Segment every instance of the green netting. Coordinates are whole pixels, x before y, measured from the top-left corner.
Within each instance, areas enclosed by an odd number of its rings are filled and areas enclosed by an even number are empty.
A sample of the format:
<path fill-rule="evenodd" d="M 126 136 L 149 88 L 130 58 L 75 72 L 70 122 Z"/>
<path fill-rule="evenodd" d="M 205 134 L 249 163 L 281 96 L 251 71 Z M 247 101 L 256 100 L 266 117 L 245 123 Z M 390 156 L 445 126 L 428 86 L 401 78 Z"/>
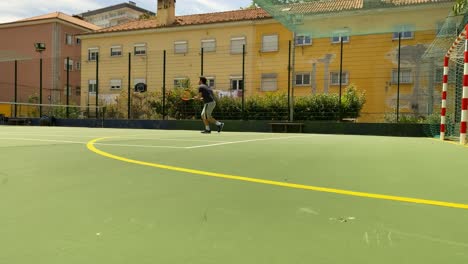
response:
<path fill-rule="evenodd" d="M 254 2 L 266 11 L 291 31 L 300 34 L 308 34 L 315 38 L 326 37 L 332 37 L 338 35 L 362 35 L 411 31 L 415 31 L 434 30 L 435 25 L 428 22 L 428 10 L 432 10 L 434 14 L 429 16 L 440 16 L 441 20 L 448 16 L 453 5 L 453 0 L 425 0 L 421 1 L 411 0 L 255 0 Z M 426 12 L 418 12 L 423 9 Z"/>

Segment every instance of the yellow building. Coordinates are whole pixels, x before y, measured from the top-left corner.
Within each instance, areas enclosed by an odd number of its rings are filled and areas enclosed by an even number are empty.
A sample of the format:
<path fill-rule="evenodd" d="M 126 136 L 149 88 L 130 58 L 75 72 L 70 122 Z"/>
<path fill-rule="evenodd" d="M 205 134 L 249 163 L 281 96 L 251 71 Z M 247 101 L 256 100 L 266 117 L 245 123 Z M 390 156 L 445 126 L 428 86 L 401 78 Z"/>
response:
<path fill-rule="evenodd" d="M 447 1 L 408 1 L 393 8 L 378 10 L 360 10 L 365 0 L 348 0 L 330 1 L 336 4 L 324 7 L 316 6 L 310 9 L 321 14 L 301 23 L 303 28 L 320 28 L 324 32 L 330 32 L 330 36 L 297 33 L 294 41 L 294 34 L 262 9 L 252 9 L 175 17 L 175 1 L 158 0 L 157 17 L 133 22 L 82 35 L 82 58 L 87 58 L 82 63 L 82 87 L 89 87 L 82 90 L 82 104 L 94 105 L 96 81 L 96 55 L 99 54 L 99 98 L 110 102 L 123 90 L 128 88 L 129 55 L 131 56 L 130 87 L 138 83 L 145 83 L 150 91 L 161 90 L 163 83 L 164 50 L 166 54 L 166 85 L 168 89 L 181 87 L 186 79 L 196 82 L 201 74 L 207 77 L 214 89 L 225 91 L 242 89 L 242 66 L 245 65 L 245 95 L 249 96 L 274 91 L 287 92 L 288 80 L 289 43 L 293 43 L 291 60 L 293 64 L 291 80 L 294 94 L 298 96 L 319 93 L 337 93 L 339 89 L 339 76 L 341 56 L 341 37 L 343 41 L 342 71 L 342 88 L 352 83 L 360 90 L 365 90 L 367 100 L 360 121 L 382 121 L 386 113 L 394 112 L 396 99 L 398 32 L 401 32 L 400 108 L 402 112 L 430 113 L 432 104 L 438 101 L 438 93 L 433 93 L 436 87 L 434 62 L 421 61 L 422 54 L 435 37 L 439 23 L 444 20 L 452 3 Z M 359 29 L 373 27 L 375 32 L 383 29 L 383 33 L 365 33 Z M 340 5 L 352 1 L 362 4 L 353 5 L 347 10 Z M 245 43 L 245 60 L 243 65 L 242 47 Z M 307 5 L 319 5 L 321 1 L 308 3 Z"/>

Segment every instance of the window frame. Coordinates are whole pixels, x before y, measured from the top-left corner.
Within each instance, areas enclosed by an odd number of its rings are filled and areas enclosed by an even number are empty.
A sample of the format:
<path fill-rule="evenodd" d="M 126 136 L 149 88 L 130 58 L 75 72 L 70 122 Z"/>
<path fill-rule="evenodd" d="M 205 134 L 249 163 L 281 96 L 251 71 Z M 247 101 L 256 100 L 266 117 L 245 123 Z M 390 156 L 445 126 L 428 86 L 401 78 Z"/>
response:
<path fill-rule="evenodd" d="M 96 94 L 97 88 L 97 84 L 96 79 L 91 79 L 89 80 L 88 81 L 88 94 Z M 92 87 L 93 87 L 93 89 L 89 89 Z"/>
<path fill-rule="evenodd" d="M 295 45 L 298 46 L 311 46 L 312 44 L 312 37 L 310 35 L 306 34 L 298 34 L 297 36 L 296 34 Z M 303 43 L 298 43 L 298 38 L 301 38 L 299 37 L 303 37 Z M 306 38 L 309 38 L 309 43 L 305 42 Z"/>
<path fill-rule="evenodd" d="M 296 73 L 295 74 L 295 86 L 300 87 L 310 86 L 311 84 L 311 80 L 312 74 L 309 72 L 298 72 Z M 308 83 L 304 83 L 304 76 L 309 76 Z M 298 76 L 301 76 L 301 84 L 297 84 Z"/>
<path fill-rule="evenodd" d="M 267 73 L 261 75 L 261 85 L 260 90 L 263 92 L 273 92 L 278 90 L 278 74 L 274 73 Z M 275 80 L 274 81 L 274 88 L 270 89 L 267 89 L 265 86 L 265 82 L 269 79 Z"/>
<path fill-rule="evenodd" d="M 111 79 L 109 83 L 110 85 L 110 90 L 121 90 L 122 88 L 122 79 Z"/>
<path fill-rule="evenodd" d="M 413 70 L 410 68 L 401 68 L 400 71 L 400 84 L 413 84 L 414 80 L 413 75 Z M 396 84 L 398 84 L 398 69 L 392 69 L 391 83 L 395 85 Z M 403 74 L 405 72 L 409 72 L 409 80 L 405 80 L 404 77 L 405 77 Z"/>
<path fill-rule="evenodd" d="M 133 47 L 133 52 L 134 56 L 146 56 L 147 54 L 147 47 L 146 43 L 140 43 L 138 44 L 134 44 Z M 141 50 L 136 50 L 139 49 L 142 48 Z"/>
<path fill-rule="evenodd" d="M 68 67 L 70 72 L 74 70 L 74 62 L 71 58 L 68 62 Z M 64 59 L 64 71 L 67 71 L 67 59 Z"/>
<path fill-rule="evenodd" d="M 230 78 L 230 90 L 243 90 L 244 88 L 244 81 L 242 77 L 243 76 L 239 76 L 231 75 Z M 236 83 L 237 88 L 234 88 L 233 82 L 237 82 Z"/>
<path fill-rule="evenodd" d="M 217 49 L 216 43 L 216 39 L 212 38 L 214 39 L 205 39 L 201 40 L 201 48 L 203 48 L 203 52 L 205 53 L 206 52 L 216 52 L 216 47 Z M 213 49 L 206 49 L 206 47 L 204 47 L 205 42 L 206 43 L 212 43 L 214 44 L 212 48 Z"/>
<path fill-rule="evenodd" d="M 88 61 L 91 62 L 95 62 L 97 59 L 99 55 L 99 48 L 88 48 Z M 96 55 L 95 56 L 93 59 L 92 55 Z"/>
<path fill-rule="evenodd" d="M 115 45 L 117 46 L 111 46 L 110 51 L 110 56 L 113 57 L 122 57 L 123 55 L 123 47 L 119 45 Z M 114 49 L 118 49 L 120 50 L 120 54 L 118 54 L 114 55 Z"/>
<path fill-rule="evenodd" d="M 340 84 L 339 73 L 341 72 L 337 71 L 331 71 L 330 74 L 330 85 L 335 86 L 339 86 Z M 347 71 L 343 71 L 342 74 L 342 81 L 342 85 L 349 85 L 349 72 Z M 333 82 L 334 78 L 333 77 L 334 74 L 338 75 L 337 82 Z M 344 78 L 343 77 L 344 74 Z"/>
<path fill-rule="evenodd" d="M 173 79 L 173 85 L 175 89 L 187 89 L 188 87 L 183 86 L 179 84 L 176 84 L 176 82 L 186 81 L 190 79 L 187 77 L 176 77 L 174 78 Z"/>
<path fill-rule="evenodd" d="M 188 52 L 188 41 L 182 40 L 184 41 L 174 41 L 174 54 L 187 54 Z M 177 47 L 181 45 L 185 45 L 185 46 L 184 50 L 180 50 L 179 48 L 179 51 Z"/>
<path fill-rule="evenodd" d="M 247 46 L 247 38 L 244 36 L 240 37 L 231 37 L 230 42 L 230 53 L 233 54 L 242 54 L 243 52 L 243 45 Z M 235 51 L 234 47 L 235 49 L 234 42 L 236 41 L 243 41 L 243 43 L 240 47 L 238 51 L 237 48 Z"/>
<path fill-rule="evenodd" d="M 274 52 L 278 52 L 279 50 L 279 34 L 275 33 L 273 34 L 266 34 L 262 35 L 261 51 L 264 53 Z M 276 42 L 270 45 L 273 47 L 268 47 L 270 46 L 265 38 L 268 37 L 276 37 Z M 267 43 L 268 45 L 266 45 Z"/>

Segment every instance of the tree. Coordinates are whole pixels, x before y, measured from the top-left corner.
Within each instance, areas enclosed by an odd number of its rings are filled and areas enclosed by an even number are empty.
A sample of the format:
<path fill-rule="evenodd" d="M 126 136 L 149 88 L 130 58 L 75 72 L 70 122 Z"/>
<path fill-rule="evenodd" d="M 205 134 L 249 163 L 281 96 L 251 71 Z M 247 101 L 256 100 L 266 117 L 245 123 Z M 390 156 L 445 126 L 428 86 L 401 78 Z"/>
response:
<path fill-rule="evenodd" d="M 254 2 L 256 1 L 252 0 L 251 4 L 249 6 L 245 7 L 242 7 L 239 9 L 243 10 L 254 9 L 258 8 L 258 5 Z"/>
<path fill-rule="evenodd" d="M 454 6 L 453 7 L 453 11 L 455 14 L 456 15 L 461 15 L 461 14 L 466 12 L 467 11 L 466 9 L 468 2 L 468 0 L 456 0 L 456 2 Z"/>

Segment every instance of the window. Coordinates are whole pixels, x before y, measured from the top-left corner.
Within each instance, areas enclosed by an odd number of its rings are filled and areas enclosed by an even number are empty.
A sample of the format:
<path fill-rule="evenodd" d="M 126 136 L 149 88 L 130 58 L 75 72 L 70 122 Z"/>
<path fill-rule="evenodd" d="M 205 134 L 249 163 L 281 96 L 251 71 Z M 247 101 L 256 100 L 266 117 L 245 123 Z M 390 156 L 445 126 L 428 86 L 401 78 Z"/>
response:
<path fill-rule="evenodd" d="M 231 52 L 232 54 L 236 54 L 243 53 L 243 46 L 246 45 L 246 41 L 245 37 L 240 37 L 236 38 L 231 38 Z"/>
<path fill-rule="evenodd" d="M 75 95 L 77 96 L 81 96 L 81 87 L 79 86 L 77 86 L 75 90 Z"/>
<path fill-rule="evenodd" d="M 310 79 L 311 81 L 311 74 L 309 73 L 299 73 L 295 75 L 297 76 L 296 77 L 295 82 L 296 86 L 304 86 L 309 85 L 311 84 Z"/>
<path fill-rule="evenodd" d="M 340 83 L 339 72 L 332 72 L 330 73 L 331 85 L 339 85 Z M 343 72 L 342 75 L 342 85 L 347 85 L 349 81 L 349 76 L 348 72 Z"/>
<path fill-rule="evenodd" d="M 349 42 L 349 33 L 344 31 L 340 31 L 333 33 L 331 40 L 332 43 L 341 43 L 341 38 L 345 44 Z"/>
<path fill-rule="evenodd" d="M 242 76 L 231 76 L 230 81 L 230 89 L 235 90 L 243 90 L 243 83 Z"/>
<path fill-rule="evenodd" d="M 122 47 L 120 46 L 114 46 L 112 47 L 111 48 L 111 57 L 113 57 L 122 56 Z"/>
<path fill-rule="evenodd" d="M 99 53 L 99 49 L 97 48 L 91 48 L 89 49 L 88 50 L 88 61 L 96 61 L 96 60 L 98 57 Z"/>
<path fill-rule="evenodd" d="M 69 86 L 68 87 L 68 95 L 72 95 L 72 89 L 71 88 L 73 87 Z M 64 94 L 66 97 L 67 93 L 67 85 L 65 85 L 64 88 Z"/>
<path fill-rule="evenodd" d="M 134 81 L 134 85 L 141 83 L 147 84 L 146 83 L 146 79 L 144 78 L 135 78 Z"/>
<path fill-rule="evenodd" d="M 407 25 L 403 26 L 399 26 L 393 33 L 393 35 L 392 39 L 394 40 L 398 40 L 399 38 L 399 33 L 401 33 L 401 39 L 411 39 L 414 37 L 414 33 L 411 29 L 411 27 Z"/>
<path fill-rule="evenodd" d="M 296 38 L 296 42 L 295 40 L 296 46 L 303 46 L 310 45 L 312 44 L 312 40 L 310 36 L 306 35 L 297 35 Z"/>
<path fill-rule="evenodd" d="M 174 88 L 188 88 L 189 79 L 185 77 L 178 77 L 180 78 L 175 78 L 174 81 Z"/>
<path fill-rule="evenodd" d="M 77 70 L 81 70 L 81 62 L 76 62 L 76 67 L 75 65 L 76 69 Z"/>
<path fill-rule="evenodd" d="M 400 84 L 408 84 L 412 83 L 412 70 L 410 69 L 401 69 L 400 72 Z M 392 84 L 397 84 L 398 82 L 398 69 L 393 69 L 392 72 Z"/>
<path fill-rule="evenodd" d="M 117 79 L 112 79 L 110 82 L 110 89 L 113 90 L 117 89 L 121 89 L 122 81 L 123 80 Z"/>
<path fill-rule="evenodd" d="M 96 93 L 97 87 L 97 85 L 96 80 L 89 80 L 88 83 L 88 93 Z"/>
<path fill-rule="evenodd" d="M 76 39 L 76 44 L 79 45 L 81 44 L 81 39 L 77 38 Z"/>
<path fill-rule="evenodd" d="M 264 91 L 276 91 L 277 89 L 277 74 L 262 74 L 261 85 L 261 90 Z"/>
<path fill-rule="evenodd" d="M 65 34 L 65 44 L 69 45 L 73 45 L 73 36 L 69 34 Z"/>
<path fill-rule="evenodd" d="M 262 52 L 271 52 L 278 51 L 278 35 L 264 35 L 262 38 Z"/>
<path fill-rule="evenodd" d="M 178 42 L 174 42 L 174 50 L 176 54 L 183 54 L 187 53 L 188 48 L 188 44 L 187 41 L 176 41 Z"/>
<path fill-rule="evenodd" d="M 207 40 L 202 40 L 201 43 L 201 47 L 202 47 L 204 52 L 214 52 L 216 49 L 216 40 L 214 39 L 211 39 Z"/>
<path fill-rule="evenodd" d="M 215 78 L 213 77 L 206 77 L 207 81 L 207 84 L 210 88 L 215 89 Z"/>
<path fill-rule="evenodd" d="M 135 44 L 134 47 L 134 55 L 137 56 L 145 56 L 146 54 L 147 49 L 146 48 L 146 44 Z"/>
<path fill-rule="evenodd" d="M 74 63 L 73 60 L 69 59 L 71 60 L 68 60 L 68 68 L 67 65 L 67 59 L 64 59 L 64 70 L 67 71 L 67 67 L 69 71 L 73 71 L 73 67 Z"/>

